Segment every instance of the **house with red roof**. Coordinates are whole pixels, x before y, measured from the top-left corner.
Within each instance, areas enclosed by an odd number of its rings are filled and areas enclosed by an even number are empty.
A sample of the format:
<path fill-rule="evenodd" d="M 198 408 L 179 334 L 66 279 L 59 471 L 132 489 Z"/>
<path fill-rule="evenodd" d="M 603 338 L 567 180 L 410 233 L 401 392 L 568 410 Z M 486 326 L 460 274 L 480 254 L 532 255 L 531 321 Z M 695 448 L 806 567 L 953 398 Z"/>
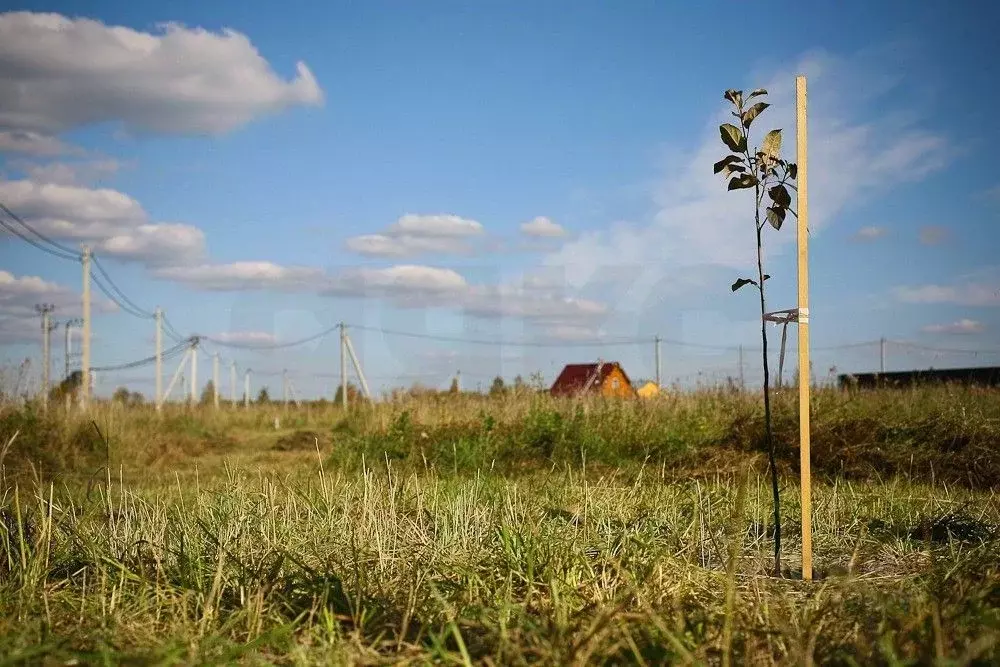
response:
<path fill-rule="evenodd" d="M 572 396 L 599 395 L 607 397 L 635 397 L 635 390 L 627 374 L 618 362 L 600 360 L 595 363 L 573 364 L 566 365 L 551 387 L 550 394 L 554 396 Z"/>

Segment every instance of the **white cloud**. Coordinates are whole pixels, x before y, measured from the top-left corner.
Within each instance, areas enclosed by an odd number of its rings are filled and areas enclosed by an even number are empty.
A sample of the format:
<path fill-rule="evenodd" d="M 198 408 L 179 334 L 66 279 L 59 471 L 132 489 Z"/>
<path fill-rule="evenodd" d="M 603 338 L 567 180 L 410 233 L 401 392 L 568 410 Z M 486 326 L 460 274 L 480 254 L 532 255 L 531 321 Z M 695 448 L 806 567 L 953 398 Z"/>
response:
<path fill-rule="evenodd" d="M 308 267 L 285 267 L 266 261 L 245 261 L 225 264 L 205 264 L 193 266 L 177 266 L 158 269 L 152 273 L 155 277 L 177 281 L 199 289 L 211 291 L 234 291 L 272 289 L 292 291 L 314 289 L 321 285 L 325 273 L 320 269 Z"/>
<path fill-rule="evenodd" d="M 408 214 L 399 218 L 397 222 L 389 226 L 388 233 L 394 236 L 447 237 L 465 237 L 477 235 L 483 233 L 483 227 L 479 222 L 454 215 L 418 215 Z"/>
<path fill-rule="evenodd" d="M 435 267 L 415 265 L 399 265 L 380 269 L 363 268 L 346 270 L 331 278 L 324 292 L 333 295 L 361 296 L 378 295 L 411 299 L 416 296 L 439 299 L 460 294 L 469 287 L 465 278 L 453 270 Z M 427 305 L 425 301 L 410 301 L 414 305 Z"/>
<path fill-rule="evenodd" d="M 483 226 L 477 221 L 454 215 L 420 215 L 408 214 L 401 217 L 381 233 L 362 235 L 347 239 L 345 245 L 348 250 L 366 256 L 399 258 L 425 254 L 469 254 L 473 249 L 470 240 L 483 234 Z"/>
<path fill-rule="evenodd" d="M 410 235 L 392 236 L 385 234 L 371 234 L 358 236 L 349 238 L 345 244 L 347 249 L 358 254 L 371 257 L 394 258 L 408 257 L 420 254 L 464 254 L 470 251 L 470 247 L 464 240 L 444 237 L 434 237 L 430 238 Z"/>
<path fill-rule="evenodd" d="M 539 216 L 528 222 L 524 223 L 520 226 L 522 233 L 528 236 L 538 238 L 558 238 L 566 235 L 566 231 L 562 226 L 543 216 Z"/>
<path fill-rule="evenodd" d="M 814 237 L 850 209 L 900 183 L 919 180 L 944 166 L 952 155 L 946 138 L 909 123 L 887 118 L 881 110 L 875 120 L 861 120 L 867 110 L 851 92 L 864 87 L 875 71 L 870 63 L 810 55 L 773 77 L 760 77 L 752 86 L 762 84 L 771 92 L 766 101 L 772 104 L 753 125 L 751 140 L 757 143 L 767 129 L 782 128 L 785 157 L 795 160 L 794 74 L 806 73 L 810 88 L 809 110 L 810 230 Z M 543 260 L 544 265 L 565 267 L 567 283 L 580 288 L 611 267 L 642 267 L 642 282 L 657 285 L 666 273 L 713 265 L 739 270 L 755 265 L 752 191 L 727 192 L 725 179 L 713 173 L 712 165 L 727 153 L 719 137 L 718 124 L 732 120 L 720 90 L 718 104 L 693 150 L 673 153 L 653 197 L 655 209 L 645 224 L 619 222 L 604 230 L 585 233 Z M 794 218 L 789 216 L 789 223 L 781 231 L 765 228 L 765 247 L 771 258 L 795 240 Z M 884 87 L 871 85 L 867 89 L 885 93 Z"/>
<path fill-rule="evenodd" d="M 950 232 L 948 228 L 941 226 L 926 226 L 920 229 L 918 237 L 920 242 L 924 245 L 933 246 L 942 244 L 949 238 Z"/>
<path fill-rule="evenodd" d="M 883 237 L 887 234 L 887 230 L 883 227 L 875 226 L 866 226 L 857 231 L 853 238 L 860 241 L 872 241 Z"/>
<path fill-rule="evenodd" d="M 32 322 L 37 332 L 41 330 L 35 305 L 50 304 L 55 307 L 51 315 L 54 321 L 77 317 L 81 314 L 81 298 L 79 292 L 37 276 L 16 276 L 7 271 L 0 270 L 0 317 L 8 319 L 24 319 Z M 96 313 L 108 313 L 117 311 L 115 304 L 96 293 L 93 297 L 92 307 Z"/>
<path fill-rule="evenodd" d="M 181 264 L 200 261 L 205 252 L 205 236 L 199 228 L 183 224 L 152 223 L 139 203 L 127 195 L 112 189 L 94 189 L 76 186 L 18 180 L 14 181 L 0 181 L 0 199 L 21 218 L 48 237 L 73 244 L 88 243 L 101 255 L 144 262 L 151 265 Z"/>
<path fill-rule="evenodd" d="M 1000 306 L 1000 270 L 986 269 L 962 277 L 952 285 L 929 284 L 916 286 L 900 286 L 892 289 L 892 293 L 898 301 L 915 304 L 950 304 L 976 307 L 993 306 Z"/>
<path fill-rule="evenodd" d="M 115 159 L 103 159 L 75 163 L 55 162 L 42 164 L 30 163 L 24 164 L 23 168 L 29 181 L 39 184 L 78 185 L 90 184 L 114 175 L 120 170 L 121 164 Z"/>
<path fill-rule="evenodd" d="M 11 344 L 40 342 L 41 338 L 41 328 L 38 320 L 25 317 L 8 317 L 0 316 L 0 344 L 6 345 Z"/>
<path fill-rule="evenodd" d="M 607 333 L 601 328 L 585 325 L 561 324 L 550 326 L 545 328 L 545 332 L 546 338 L 568 342 L 597 341 L 601 340 L 607 337 Z"/>
<path fill-rule="evenodd" d="M 34 132 L 19 130 L 1 130 L 0 135 L 0 154 L 7 153 L 17 153 L 40 157 L 50 157 L 79 151 L 61 141 L 54 137 Z"/>
<path fill-rule="evenodd" d="M 463 298 L 461 306 L 465 313 L 479 317 L 527 319 L 537 322 L 555 324 L 563 324 L 603 318 L 608 314 L 609 310 L 606 304 L 594 300 L 577 298 L 530 289 L 526 290 L 521 288 L 507 285 L 493 286 L 473 286 Z"/>
<path fill-rule="evenodd" d="M 293 106 L 323 104 L 323 94 L 310 69 L 302 62 L 296 63 L 296 77 L 288 82 L 279 77 L 244 34 L 227 29 L 218 33 L 171 23 L 161 25 L 155 33 L 108 25 L 92 19 L 70 18 L 54 13 L 10 12 L 0 15 L 0 127 L 52 135 L 75 127 L 119 121 L 129 130 L 175 133 L 222 133 L 240 127 L 257 117 Z"/>
<path fill-rule="evenodd" d="M 947 324 L 926 325 L 922 330 L 927 333 L 940 334 L 974 334 L 984 332 L 986 327 L 980 322 L 969 319 L 962 319 L 953 323 Z"/>
<path fill-rule="evenodd" d="M 255 346 L 256 345 L 272 345 L 278 342 L 277 336 L 272 333 L 260 331 L 231 331 L 214 334 L 211 338 L 220 342 L 229 344 Z"/>

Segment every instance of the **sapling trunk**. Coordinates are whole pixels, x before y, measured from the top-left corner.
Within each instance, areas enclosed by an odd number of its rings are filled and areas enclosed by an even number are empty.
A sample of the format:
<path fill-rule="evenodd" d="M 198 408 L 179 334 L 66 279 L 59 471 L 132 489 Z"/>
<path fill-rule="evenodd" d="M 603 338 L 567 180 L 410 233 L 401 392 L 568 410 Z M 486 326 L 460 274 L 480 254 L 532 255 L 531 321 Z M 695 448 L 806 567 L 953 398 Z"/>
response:
<path fill-rule="evenodd" d="M 761 319 L 762 354 L 764 394 L 765 432 L 765 445 L 768 456 L 771 481 L 773 505 L 774 531 L 774 560 L 775 576 L 781 576 L 781 562 L 780 557 L 781 547 L 780 497 L 771 414 L 769 378 L 768 352 L 765 316 L 766 312 L 762 255 L 761 226 L 759 222 L 759 205 L 757 211 L 757 256 Z"/>
<path fill-rule="evenodd" d="M 774 539 L 774 576 L 781 576 L 781 541 L 780 496 L 770 401 L 770 378 L 768 361 L 766 307 L 764 284 L 769 277 L 763 270 L 763 229 L 768 224 L 779 231 L 790 207 L 791 197 L 787 188 L 789 180 L 796 180 L 797 166 L 780 158 L 781 129 L 770 130 L 765 136 L 759 150 L 751 151 L 747 134 L 755 118 L 770 106 L 767 102 L 758 101 L 748 108 L 744 106 L 743 91 L 727 90 L 724 97 L 736 108 L 732 113 L 743 128 L 727 123 L 720 125 L 720 134 L 723 142 L 732 153 L 713 165 L 713 171 L 729 178 L 728 191 L 754 188 L 757 265 L 757 279 L 739 278 L 731 286 L 733 293 L 748 284 L 754 284 L 758 290 L 760 303 L 765 427 L 764 443 L 768 455 L 773 499 Z M 761 210 L 765 191 L 772 202 L 766 209 L 766 221 L 762 222 Z M 766 95 L 766 89 L 756 89 L 749 94 L 748 100 Z"/>

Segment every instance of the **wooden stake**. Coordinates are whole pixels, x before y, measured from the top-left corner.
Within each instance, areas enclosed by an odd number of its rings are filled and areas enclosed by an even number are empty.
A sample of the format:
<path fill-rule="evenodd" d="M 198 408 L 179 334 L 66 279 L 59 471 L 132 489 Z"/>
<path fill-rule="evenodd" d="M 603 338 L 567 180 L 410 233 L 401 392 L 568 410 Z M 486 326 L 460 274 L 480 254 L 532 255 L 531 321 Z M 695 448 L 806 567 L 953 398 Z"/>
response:
<path fill-rule="evenodd" d="M 799 380 L 800 452 L 802 527 L 802 575 L 804 580 L 812 580 L 811 480 L 810 459 L 810 360 L 809 337 L 808 262 L 808 212 L 807 129 L 807 90 L 806 77 L 799 74 L 796 78 L 796 97 L 797 119 L 796 129 L 798 208 L 797 224 L 798 256 L 798 324 Z"/>

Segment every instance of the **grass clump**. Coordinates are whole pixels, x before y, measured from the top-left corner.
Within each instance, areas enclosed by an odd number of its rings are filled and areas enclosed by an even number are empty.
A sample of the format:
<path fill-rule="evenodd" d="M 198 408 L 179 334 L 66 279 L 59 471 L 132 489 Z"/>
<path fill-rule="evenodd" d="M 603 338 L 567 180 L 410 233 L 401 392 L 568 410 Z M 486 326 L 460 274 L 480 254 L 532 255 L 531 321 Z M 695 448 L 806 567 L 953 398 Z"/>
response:
<path fill-rule="evenodd" d="M 866 529 L 871 523 L 918 527 L 926 516 L 945 516 L 955 504 L 975 504 L 988 522 L 1000 520 L 1000 508 L 990 495 L 871 482 L 817 485 L 815 554 L 820 583 L 770 578 L 769 542 L 751 528 L 771 516 L 767 480 L 751 474 L 739 515 L 732 481 L 672 483 L 648 468 L 626 485 L 612 478 L 592 478 L 575 468 L 518 477 L 400 474 L 390 462 L 349 472 L 330 469 L 314 465 L 271 474 L 237 468 L 184 486 L 152 480 L 124 487 L 110 475 L 89 497 L 66 488 L 12 488 L 4 498 L 6 566 L 0 580 L 0 652 L 8 656 L 146 662 L 281 664 L 467 661 L 482 664 L 548 664 L 714 662 L 728 649 L 735 665 L 761 661 L 876 664 L 967 657 L 987 664 L 1000 659 L 1000 548 L 995 536 L 931 541 Z M 794 569 L 798 537 L 788 534 L 785 569 Z M 786 500 L 786 516 L 796 516 L 797 506 Z"/>

